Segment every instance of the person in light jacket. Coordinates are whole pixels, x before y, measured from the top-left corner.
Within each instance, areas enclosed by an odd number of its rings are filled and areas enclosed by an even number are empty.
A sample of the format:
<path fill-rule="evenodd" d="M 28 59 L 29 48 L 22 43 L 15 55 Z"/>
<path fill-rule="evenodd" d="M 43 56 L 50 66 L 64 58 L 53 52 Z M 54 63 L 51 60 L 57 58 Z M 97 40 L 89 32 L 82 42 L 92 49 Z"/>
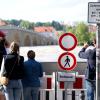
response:
<path fill-rule="evenodd" d="M 95 99 L 94 95 L 96 91 L 96 40 L 94 39 L 92 44 L 89 46 L 86 42 L 83 47 L 79 53 L 79 57 L 85 59 L 87 59 L 87 64 L 86 73 L 85 77 L 86 75 L 85 80 L 87 92 L 87 100 L 95 100 L 94 97 Z"/>

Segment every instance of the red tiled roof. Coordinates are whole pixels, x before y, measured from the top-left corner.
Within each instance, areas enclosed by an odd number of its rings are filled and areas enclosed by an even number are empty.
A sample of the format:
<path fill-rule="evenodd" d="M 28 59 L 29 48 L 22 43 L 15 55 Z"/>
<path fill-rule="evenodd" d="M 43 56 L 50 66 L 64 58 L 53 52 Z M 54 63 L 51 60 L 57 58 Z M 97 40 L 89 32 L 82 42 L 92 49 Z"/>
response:
<path fill-rule="evenodd" d="M 34 31 L 39 32 L 52 32 L 56 30 L 52 27 L 40 26 L 39 27 L 35 27 L 34 30 Z"/>
<path fill-rule="evenodd" d="M 1 20 L 0 21 L 0 26 L 7 25 L 7 23 L 5 21 Z"/>

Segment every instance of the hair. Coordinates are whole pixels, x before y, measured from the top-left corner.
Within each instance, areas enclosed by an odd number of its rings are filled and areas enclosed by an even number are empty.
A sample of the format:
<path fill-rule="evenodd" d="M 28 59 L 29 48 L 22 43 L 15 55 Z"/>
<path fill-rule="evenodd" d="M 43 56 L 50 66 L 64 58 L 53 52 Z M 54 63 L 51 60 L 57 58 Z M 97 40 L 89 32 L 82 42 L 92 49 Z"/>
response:
<path fill-rule="evenodd" d="M 33 50 L 29 50 L 27 54 L 28 58 L 33 59 L 35 58 L 35 52 Z"/>
<path fill-rule="evenodd" d="M 4 37 L 3 38 L 5 37 L 5 33 L 4 32 L 0 30 L 0 37 Z"/>
<path fill-rule="evenodd" d="M 93 41 L 94 44 L 96 44 L 96 38 L 94 38 Z"/>
<path fill-rule="evenodd" d="M 17 52 L 18 54 L 19 50 L 19 44 L 16 42 L 12 42 L 10 45 L 11 52 Z"/>

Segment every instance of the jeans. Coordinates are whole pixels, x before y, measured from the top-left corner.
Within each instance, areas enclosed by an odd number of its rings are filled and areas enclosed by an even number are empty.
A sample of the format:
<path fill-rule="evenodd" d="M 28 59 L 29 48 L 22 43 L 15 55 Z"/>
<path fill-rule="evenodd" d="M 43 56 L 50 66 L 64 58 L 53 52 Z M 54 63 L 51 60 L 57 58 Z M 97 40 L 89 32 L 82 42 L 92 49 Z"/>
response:
<path fill-rule="evenodd" d="M 96 87 L 96 82 L 94 81 L 91 82 L 91 81 L 86 80 L 86 84 L 87 94 L 87 100 L 95 100 L 94 97 L 95 97 Z"/>
<path fill-rule="evenodd" d="M 9 84 L 6 86 L 4 86 L 4 92 L 6 99 L 7 100 L 21 100 L 22 92 L 22 87 L 21 80 L 9 80 Z"/>
<path fill-rule="evenodd" d="M 38 100 L 39 92 L 39 87 L 25 87 L 24 86 L 23 91 L 24 100 Z"/>

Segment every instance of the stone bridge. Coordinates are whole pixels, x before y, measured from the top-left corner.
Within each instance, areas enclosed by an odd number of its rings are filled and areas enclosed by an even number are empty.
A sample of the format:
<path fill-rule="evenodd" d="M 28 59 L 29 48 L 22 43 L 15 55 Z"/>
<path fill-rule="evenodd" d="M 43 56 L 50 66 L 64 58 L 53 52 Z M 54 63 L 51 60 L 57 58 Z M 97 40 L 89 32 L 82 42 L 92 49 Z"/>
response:
<path fill-rule="evenodd" d="M 31 46 L 46 45 L 57 45 L 58 43 L 58 39 L 56 35 L 54 34 L 56 33 L 50 32 L 39 33 L 32 31 L 34 30 L 29 30 L 22 28 L 10 25 L 8 26 L 0 26 L 0 30 L 1 30 L 6 33 L 6 37 L 10 44 L 12 41 L 15 41 L 19 43 L 21 47 L 22 46 Z"/>

